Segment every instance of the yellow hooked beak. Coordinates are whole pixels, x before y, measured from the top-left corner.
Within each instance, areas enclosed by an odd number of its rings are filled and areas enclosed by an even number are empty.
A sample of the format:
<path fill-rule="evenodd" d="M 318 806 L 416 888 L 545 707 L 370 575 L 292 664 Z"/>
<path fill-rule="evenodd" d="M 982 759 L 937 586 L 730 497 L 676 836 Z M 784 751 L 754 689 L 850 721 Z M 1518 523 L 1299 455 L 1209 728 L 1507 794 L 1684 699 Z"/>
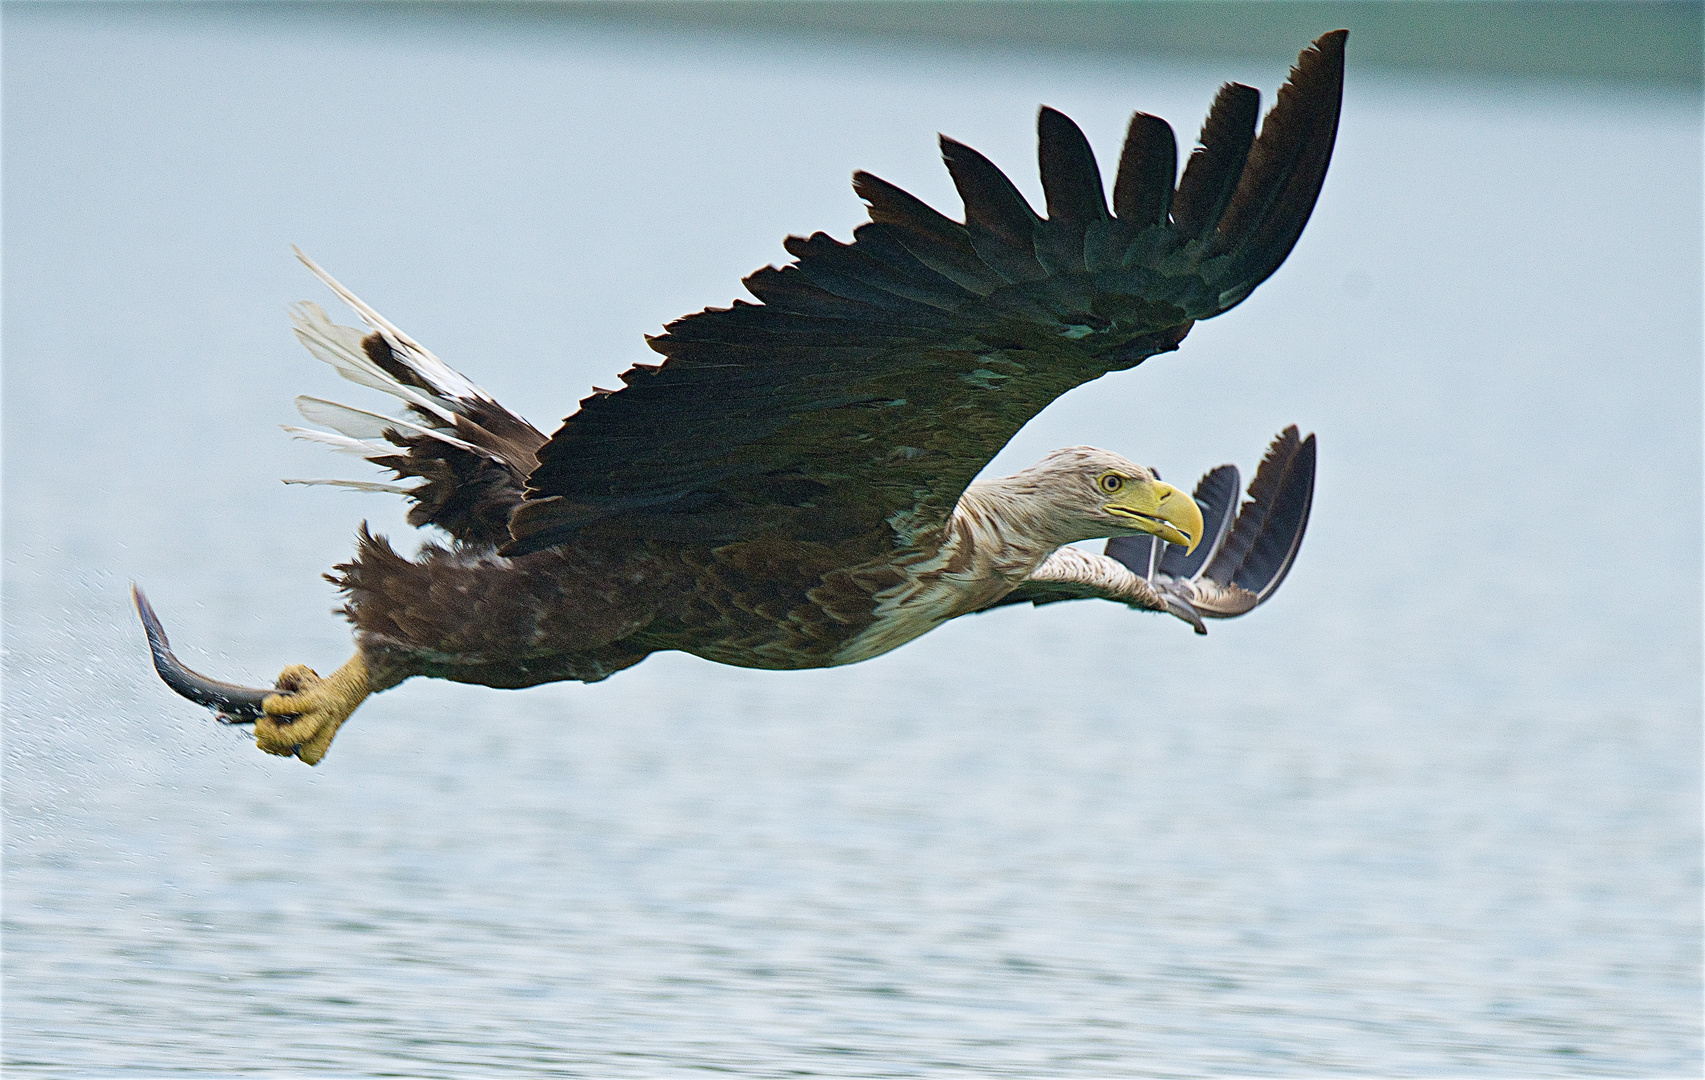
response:
<path fill-rule="evenodd" d="M 1167 483 L 1133 481 L 1127 483 L 1102 507 L 1106 512 L 1126 521 L 1135 529 L 1152 534 L 1169 543 L 1186 547 L 1187 552 L 1193 551 L 1203 537 L 1204 521 L 1200 508 L 1189 495 Z"/>

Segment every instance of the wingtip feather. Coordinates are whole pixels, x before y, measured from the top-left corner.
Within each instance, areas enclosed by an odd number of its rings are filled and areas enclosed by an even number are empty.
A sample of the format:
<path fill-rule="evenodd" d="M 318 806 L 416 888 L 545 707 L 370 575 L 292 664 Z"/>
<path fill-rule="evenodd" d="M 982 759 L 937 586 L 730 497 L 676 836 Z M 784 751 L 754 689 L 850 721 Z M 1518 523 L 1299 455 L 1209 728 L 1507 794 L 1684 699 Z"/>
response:
<path fill-rule="evenodd" d="M 1346 32 L 1340 29 L 1324 35 L 1303 51 L 1262 124 L 1260 135 L 1248 150 L 1248 159 L 1236 189 L 1219 222 L 1212 247 L 1214 253 L 1233 253 L 1233 279 L 1225 290 L 1225 308 L 1237 303 L 1279 267 L 1297 242 L 1317 202 L 1328 171 L 1342 109 Z"/>

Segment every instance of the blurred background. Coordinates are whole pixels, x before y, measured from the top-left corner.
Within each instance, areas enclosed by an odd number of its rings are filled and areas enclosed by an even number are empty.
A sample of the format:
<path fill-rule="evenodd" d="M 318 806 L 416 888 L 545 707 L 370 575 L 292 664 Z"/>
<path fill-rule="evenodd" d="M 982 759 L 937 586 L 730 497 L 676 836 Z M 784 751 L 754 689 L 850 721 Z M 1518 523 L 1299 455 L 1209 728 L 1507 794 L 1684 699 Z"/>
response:
<path fill-rule="evenodd" d="M 4 4 L 4 1068 L 18 1076 L 668 1076 L 714 1070 L 753 1076 L 1695 1076 L 1701 1073 L 1701 9 L 1699 3 L 1090 3 L 730 0 L 700 3 Z M 145 583 L 186 663 L 257 685 L 291 661 L 335 668 L 350 647 L 325 570 L 347 556 L 361 520 L 413 546 L 395 497 L 280 486 L 279 478 L 372 473 L 279 433 L 299 392 L 383 408 L 291 340 L 286 304 L 332 300 L 289 254 L 296 243 L 407 331 L 547 432 L 592 388 L 649 354 L 641 335 L 704 305 L 726 305 L 790 232 L 847 235 L 864 217 L 847 179 L 865 167 L 958 215 L 934 140 L 943 131 L 989 154 L 1038 206 L 1033 115 L 1044 102 L 1076 118 L 1110 171 L 1132 109 L 1164 115 L 1189 144 L 1219 83 L 1236 78 L 1272 95 L 1301 46 L 1338 25 L 1352 29 L 1343 122 L 1324 196 L 1291 260 L 1244 305 L 1195 329 L 1181 350 L 1072 392 L 1023 430 L 989 471 L 1015 472 L 1059 445 L 1100 444 L 1182 481 L 1229 460 L 1250 472 L 1272 433 L 1292 422 L 1321 438 L 1314 520 L 1295 570 L 1273 602 L 1198 639 L 1180 622 L 1086 602 L 964 618 L 890 655 L 842 670 L 766 674 L 662 654 L 604 683 L 505 692 L 416 680 L 367 703 L 317 770 L 264 755 L 156 681 L 126 591 Z"/>

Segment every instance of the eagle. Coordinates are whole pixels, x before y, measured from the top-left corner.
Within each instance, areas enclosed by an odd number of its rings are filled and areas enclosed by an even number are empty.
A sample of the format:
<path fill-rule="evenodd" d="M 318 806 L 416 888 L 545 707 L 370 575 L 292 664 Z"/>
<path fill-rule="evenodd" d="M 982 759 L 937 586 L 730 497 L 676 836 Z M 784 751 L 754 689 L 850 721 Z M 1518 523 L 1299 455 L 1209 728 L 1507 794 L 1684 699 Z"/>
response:
<path fill-rule="evenodd" d="M 401 400 L 397 415 L 302 396 L 297 408 L 316 428 L 286 429 L 390 470 L 391 482 L 312 481 L 404 495 L 410 524 L 448 534 L 407 558 L 362 525 L 353 559 L 335 567 L 357 652 L 329 677 L 292 664 L 266 689 L 213 681 L 179 663 L 145 595 L 132 590 L 158 673 L 171 689 L 233 723 L 252 724 L 259 749 L 317 765 L 348 716 L 368 697 L 418 675 L 503 688 L 603 679 L 663 649 L 753 669 L 796 669 L 851 664 L 889 651 L 955 618 L 1005 605 L 1099 598 L 1178 617 L 1205 634 L 1204 619 L 1243 615 L 1274 593 L 1294 561 L 1310 515 L 1316 442 L 1290 426 L 1271 444 L 1241 505 L 1239 471 L 1221 465 L 1187 494 L 1123 455 L 1083 445 L 1061 449 L 1013 477 L 976 479 L 1025 422 L 1070 388 L 1178 348 L 1194 323 L 1234 308 L 1287 258 L 1313 210 L 1331 158 L 1340 110 L 1346 31 L 1337 30 L 1304 49 L 1257 133 L 1259 91 L 1233 82 L 1220 88 L 1180 178 L 1174 132 L 1163 119 L 1139 111 L 1131 118 L 1108 202 L 1099 167 L 1079 126 L 1051 107 L 1038 112 L 1042 216 L 984 155 L 943 135 L 940 151 L 964 205 L 963 221 L 949 218 L 898 187 L 861 170 L 852 180 L 871 217 L 845 244 L 821 232 L 784 241 L 793 262 L 743 279 L 753 298 L 683 317 L 647 342 L 664 360 L 631 367 L 618 390 L 597 390 L 548 438 L 356 297 L 298 250 L 306 267 L 361 317 L 364 329 L 337 325 L 313 302 L 293 309 L 296 337 L 346 378 Z M 1106 537 L 1102 555 L 1072 545 Z"/>

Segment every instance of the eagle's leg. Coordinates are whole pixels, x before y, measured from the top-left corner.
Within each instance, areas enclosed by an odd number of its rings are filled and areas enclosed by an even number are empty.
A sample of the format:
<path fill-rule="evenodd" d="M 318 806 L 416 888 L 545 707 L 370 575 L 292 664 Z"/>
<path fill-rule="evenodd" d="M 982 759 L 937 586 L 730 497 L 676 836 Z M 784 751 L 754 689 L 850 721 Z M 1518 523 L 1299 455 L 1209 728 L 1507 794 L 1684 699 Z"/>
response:
<path fill-rule="evenodd" d="M 305 665 L 292 665 L 284 669 L 276 682 L 277 693 L 266 697 L 260 704 L 265 713 L 254 721 L 257 747 L 268 753 L 286 757 L 294 755 L 309 765 L 317 764 L 326 753 L 339 727 L 372 692 L 367 666 L 359 653 L 325 679 Z"/>

